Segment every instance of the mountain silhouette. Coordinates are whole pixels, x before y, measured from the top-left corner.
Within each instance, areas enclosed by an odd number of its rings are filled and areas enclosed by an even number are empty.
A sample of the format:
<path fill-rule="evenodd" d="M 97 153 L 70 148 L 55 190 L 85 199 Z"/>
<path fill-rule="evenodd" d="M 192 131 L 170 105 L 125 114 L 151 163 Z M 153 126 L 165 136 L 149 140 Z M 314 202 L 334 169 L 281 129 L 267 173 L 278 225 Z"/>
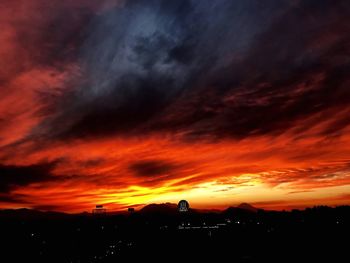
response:
<path fill-rule="evenodd" d="M 43 211 L 31 209 L 23 208 L 19 208 L 21 209 L 8 209 L 0 210 L 0 216 L 3 218 L 10 218 L 31 219 L 52 218 L 65 218 L 71 216 L 70 214 L 62 213 L 63 212 L 47 211 Z"/>
<path fill-rule="evenodd" d="M 250 211 L 253 212 L 257 212 L 258 210 L 258 209 L 251 205 L 247 203 L 241 203 L 241 204 L 237 206 L 237 208 Z"/>
<path fill-rule="evenodd" d="M 155 214 L 153 213 L 160 214 L 173 214 L 177 213 L 177 205 L 172 203 L 164 203 L 160 204 L 150 204 L 145 206 L 141 209 L 138 211 L 141 213 L 150 213 Z"/>
<path fill-rule="evenodd" d="M 235 207 L 230 207 L 223 211 L 222 213 L 228 215 L 240 215 L 244 216 L 246 215 L 253 214 L 257 213 L 260 209 L 258 209 L 254 207 L 247 203 L 243 203 Z"/>

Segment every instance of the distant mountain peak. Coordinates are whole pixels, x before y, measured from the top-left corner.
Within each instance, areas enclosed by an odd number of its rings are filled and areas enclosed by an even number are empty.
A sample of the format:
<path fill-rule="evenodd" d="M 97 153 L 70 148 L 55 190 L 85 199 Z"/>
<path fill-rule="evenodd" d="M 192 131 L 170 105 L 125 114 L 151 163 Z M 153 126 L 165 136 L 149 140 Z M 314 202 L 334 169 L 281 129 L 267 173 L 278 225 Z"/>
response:
<path fill-rule="evenodd" d="M 251 205 L 247 203 L 242 203 L 236 207 L 238 208 L 254 212 L 257 212 L 258 210 L 258 209 Z"/>
<path fill-rule="evenodd" d="M 23 208 L 20 208 L 16 209 L 6 209 L 0 210 L 0 217 L 17 218 L 29 219 L 44 218 L 58 218 L 67 217 L 71 215 L 62 212 L 50 211 L 42 211 L 33 209 Z"/>
<path fill-rule="evenodd" d="M 140 212 L 153 213 L 172 213 L 177 211 L 177 205 L 172 203 L 163 203 L 159 204 L 150 204 L 143 207 L 140 211 Z"/>

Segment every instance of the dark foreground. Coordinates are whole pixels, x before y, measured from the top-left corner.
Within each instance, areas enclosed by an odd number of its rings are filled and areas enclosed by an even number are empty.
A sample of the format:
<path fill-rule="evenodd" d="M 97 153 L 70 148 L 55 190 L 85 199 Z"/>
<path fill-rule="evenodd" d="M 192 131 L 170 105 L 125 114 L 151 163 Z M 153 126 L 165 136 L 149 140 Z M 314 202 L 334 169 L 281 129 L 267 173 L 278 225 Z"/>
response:
<path fill-rule="evenodd" d="M 0 216 L 1 250 L 2 258 L 1 262 L 123 262 L 136 260 L 172 262 L 177 259 L 187 262 L 190 258 L 196 262 L 273 262 L 347 262 L 349 246 L 350 207 L 343 206 L 337 208 L 319 207 L 303 211 L 281 212 L 272 212 L 260 211 L 254 212 L 237 209 L 229 209 L 221 213 L 202 213 L 191 211 L 186 214 L 182 214 L 172 211 L 154 211 L 104 216 L 51 214 L 39 213 L 26 210 L 18 211 L 1 211 Z"/>

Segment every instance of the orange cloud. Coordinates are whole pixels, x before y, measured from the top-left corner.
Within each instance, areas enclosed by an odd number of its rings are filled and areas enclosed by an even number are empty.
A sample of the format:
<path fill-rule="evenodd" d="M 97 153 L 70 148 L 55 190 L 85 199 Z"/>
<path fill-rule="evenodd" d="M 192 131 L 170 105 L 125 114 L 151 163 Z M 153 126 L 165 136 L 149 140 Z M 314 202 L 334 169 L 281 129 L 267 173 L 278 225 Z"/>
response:
<path fill-rule="evenodd" d="M 294 196 L 309 194 L 306 199 L 297 201 L 298 205 L 318 203 L 322 201 L 321 196 L 315 203 L 315 197 L 327 189 L 329 193 L 324 201 L 328 203 L 329 196 L 335 196 L 346 190 L 346 186 L 350 184 L 350 160 L 349 135 L 345 135 L 331 139 L 304 134 L 296 139 L 294 134 L 286 133 L 278 137 L 263 136 L 250 138 L 238 141 L 228 140 L 217 142 L 210 141 L 184 142 L 175 137 L 167 136 L 160 136 L 132 138 L 111 138 L 89 141 L 72 141 L 68 143 L 62 142 L 37 148 L 31 145 L 19 147 L 16 155 L 6 161 L 6 164 L 22 166 L 59 160 L 52 172 L 54 179 L 42 182 L 36 182 L 13 190 L 12 195 L 20 195 L 27 204 L 62 205 L 62 210 L 75 211 L 92 208 L 96 203 L 108 204 L 110 209 L 117 209 L 129 205 L 159 201 L 175 201 L 181 197 L 189 197 L 199 206 L 220 207 L 238 202 L 243 198 L 258 203 L 264 200 L 284 199 L 293 203 Z M 263 191 L 270 191 L 271 195 L 262 194 Z"/>

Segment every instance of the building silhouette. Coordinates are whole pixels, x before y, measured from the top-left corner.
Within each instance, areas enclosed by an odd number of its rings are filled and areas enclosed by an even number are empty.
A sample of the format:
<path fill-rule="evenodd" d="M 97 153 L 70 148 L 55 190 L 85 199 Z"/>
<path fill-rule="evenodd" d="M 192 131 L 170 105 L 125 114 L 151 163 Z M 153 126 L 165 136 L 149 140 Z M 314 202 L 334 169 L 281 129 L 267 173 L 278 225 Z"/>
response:
<path fill-rule="evenodd" d="M 102 206 L 104 205 L 96 205 L 96 207 L 92 210 L 92 214 L 95 215 L 106 215 L 107 211 L 107 209 Z"/>
<path fill-rule="evenodd" d="M 179 200 L 178 207 L 178 211 L 181 212 L 188 212 L 189 210 L 189 203 L 185 200 L 181 200 L 180 202 Z"/>

